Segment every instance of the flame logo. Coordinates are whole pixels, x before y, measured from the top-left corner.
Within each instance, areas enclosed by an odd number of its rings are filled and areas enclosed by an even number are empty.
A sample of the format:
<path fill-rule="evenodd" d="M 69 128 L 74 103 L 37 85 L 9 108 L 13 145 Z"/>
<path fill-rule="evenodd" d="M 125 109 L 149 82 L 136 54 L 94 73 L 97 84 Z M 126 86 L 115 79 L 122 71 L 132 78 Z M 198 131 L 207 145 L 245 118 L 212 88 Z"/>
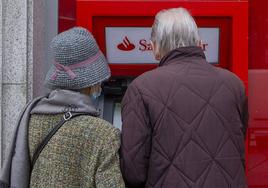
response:
<path fill-rule="evenodd" d="M 134 49 L 135 47 L 135 45 L 131 43 L 127 37 L 128 36 L 125 36 L 122 43 L 118 44 L 117 48 L 123 51 L 130 51 Z"/>

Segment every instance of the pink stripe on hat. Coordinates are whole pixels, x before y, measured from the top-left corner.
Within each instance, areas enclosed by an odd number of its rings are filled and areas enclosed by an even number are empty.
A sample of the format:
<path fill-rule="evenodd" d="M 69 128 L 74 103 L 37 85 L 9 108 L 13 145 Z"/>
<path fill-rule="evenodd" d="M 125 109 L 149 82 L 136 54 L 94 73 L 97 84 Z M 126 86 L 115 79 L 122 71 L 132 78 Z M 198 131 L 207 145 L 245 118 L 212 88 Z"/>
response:
<path fill-rule="evenodd" d="M 52 80 L 56 80 L 59 72 L 62 71 L 63 71 L 68 74 L 69 77 L 73 80 L 76 76 L 76 74 L 71 70 L 84 67 L 94 62 L 100 57 L 101 53 L 100 51 L 98 52 L 93 56 L 87 59 L 86 60 L 79 63 L 67 66 L 65 66 L 59 63 L 55 62 L 54 65 L 56 67 L 56 71 L 52 74 L 51 78 Z"/>

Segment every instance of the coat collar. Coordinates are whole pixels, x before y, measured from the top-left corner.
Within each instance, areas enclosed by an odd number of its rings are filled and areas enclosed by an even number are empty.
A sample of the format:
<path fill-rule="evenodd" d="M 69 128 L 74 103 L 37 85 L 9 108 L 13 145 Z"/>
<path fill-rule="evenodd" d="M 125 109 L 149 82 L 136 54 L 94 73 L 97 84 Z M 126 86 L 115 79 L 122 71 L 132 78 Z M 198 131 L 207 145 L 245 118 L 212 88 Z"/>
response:
<path fill-rule="evenodd" d="M 206 59 L 205 55 L 202 49 L 202 48 L 195 46 L 192 46 L 188 47 L 182 47 L 175 49 L 171 51 L 162 58 L 159 64 L 159 66 L 162 66 L 167 65 L 173 62 L 180 62 L 180 60 L 187 59 L 200 59 L 198 58 Z"/>
<path fill-rule="evenodd" d="M 69 90 L 65 90 L 57 89 L 59 90 L 54 90 L 46 97 L 42 98 L 40 102 L 35 106 L 31 112 L 31 114 L 56 114 L 69 112 L 84 113 L 95 116 L 100 116 L 99 112 L 95 107 L 92 102 L 89 96 L 87 96 L 79 92 Z"/>

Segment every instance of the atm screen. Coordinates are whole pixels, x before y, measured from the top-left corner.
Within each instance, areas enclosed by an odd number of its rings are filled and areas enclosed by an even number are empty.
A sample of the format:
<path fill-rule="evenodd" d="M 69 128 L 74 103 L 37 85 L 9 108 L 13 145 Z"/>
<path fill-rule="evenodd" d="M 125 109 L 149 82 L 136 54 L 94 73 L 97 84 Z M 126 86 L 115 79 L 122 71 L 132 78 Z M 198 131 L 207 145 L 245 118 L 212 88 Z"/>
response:
<path fill-rule="evenodd" d="M 219 48 L 220 32 L 220 28 L 216 27 L 210 28 L 205 28 L 201 27 L 199 28 L 198 28 L 201 41 L 202 41 L 203 48 L 206 58 L 207 61 L 212 64 L 219 64 Z"/>
<path fill-rule="evenodd" d="M 113 124 L 115 127 L 120 129 L 120 131 L 122 126 L 121 115 L 121 103 L 114 103 L 114 109 L 113 120 Z"/>
<path fill-rule="evenodd" d="M 150 43 L 151 27 L 105 27 L 106 50 L 106 54 L 109 64 L 153 64 L 158 63 L 155 59 L 152 52 L 152 47 Z M 207 61 L 212 64 L 219 64 L 219 46 L 220 32 L 220 28 L 216 27 L 200 27 L 199 32 L 203 45 L 204 52 L 206 56 Z"/>

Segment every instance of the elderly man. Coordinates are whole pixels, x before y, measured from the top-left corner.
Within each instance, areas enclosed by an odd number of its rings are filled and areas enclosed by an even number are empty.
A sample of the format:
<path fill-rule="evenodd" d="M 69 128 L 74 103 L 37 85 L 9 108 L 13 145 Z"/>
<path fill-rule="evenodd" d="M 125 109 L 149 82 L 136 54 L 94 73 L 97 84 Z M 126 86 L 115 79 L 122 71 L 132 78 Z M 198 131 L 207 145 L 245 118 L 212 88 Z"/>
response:
<path fill-rule="evenodd" d="M 243 84 L 238 77 L 226 70 L 211 65 L 207 62 L 201 46 L 197 26 L 190 14 L 183 7 L 161 11 L 156 15 L 152 30 L 151 37 L 155 58 L 160 60 L 159 67 L 140 76 L 131 83 L 124 97 L 122 105 L 122 131 L 121 168 L 126 184 L 129 188 L 187 188 L 191 187 L 198 188 L 247 188 L 245 173 L 245 153 L 244 140 L 247 124 L 247 101 Z"/>

